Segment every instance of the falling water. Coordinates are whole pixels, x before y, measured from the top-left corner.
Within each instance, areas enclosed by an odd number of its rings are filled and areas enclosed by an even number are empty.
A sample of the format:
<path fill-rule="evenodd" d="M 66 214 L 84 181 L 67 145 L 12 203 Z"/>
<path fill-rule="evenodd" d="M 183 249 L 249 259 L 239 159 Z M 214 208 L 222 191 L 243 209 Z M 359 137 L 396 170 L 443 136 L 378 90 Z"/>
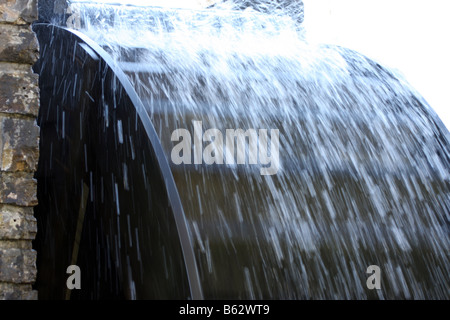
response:
<path fill-rule="evenodd" d="M 378 298 L 449 299 L 450 163 L 449 133 L 428 105 L 406 81 L 389 70 L 355 52 L 341 47 L 307 44 L 297 20 L 288 15 L 269 15 L 250 10 L 241 12 L 219 8 L 204 10 L 171 9 L 80 3 L 74 1 L 71 8 L 77 15 L 80 30 L 102 46 L 125 72 L 146 107 L 166 153 L 182 202 L 192 237 L 205 298 L 354 299 Z M 271 175 L 260 175 L 261 165 L 239 164 L 175 164 L 171 159 L 171 151 L 178 142 L 170 140 L 175 129 L 187 129 L 194 140 L 194 121 L 202 121 L 202 130 L 215 129 L 225 134 L 226 129 L 279 129 L 279 171 Z M 366 285 L 367 267 L 378 265 L 381 271 L 381 290 L 371 290 Z M 203 142 L 201 147 L 205 148 L 212 142 Z"/>

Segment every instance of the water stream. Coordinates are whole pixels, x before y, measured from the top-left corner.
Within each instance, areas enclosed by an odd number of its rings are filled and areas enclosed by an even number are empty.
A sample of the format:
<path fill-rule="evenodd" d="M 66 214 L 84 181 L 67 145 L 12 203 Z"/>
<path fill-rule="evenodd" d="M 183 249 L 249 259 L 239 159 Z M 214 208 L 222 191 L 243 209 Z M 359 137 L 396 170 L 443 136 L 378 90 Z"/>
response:
<path fill-rule="evenodd" d="M 166 153 L 181 198 L 193 241 L 205 298 L 271 299 L 364 299 L 369 298 L 448 299 L 450 279 L 449 243 L 450 221 L 450 158 L 449 133 L 423 98 L 403 79 L 389 70 L 353 51 L 341 47 L 309 44 L 304 38 L 304 30 L 288 15 L 270 15 L 248 10 L 242 12 L 219 8 L 196 10 L 110 5 L 72 1 L 73 12 L 78 12 L 79 29 L 102 46 L 124 70 L 146 107 Z M 226 139 L 227 129 L 249 133 L 244 162 L 237 164 L 237 155 L 230 148 L 231 139 Z M 381 290 L 369 290 L 367 268 L 372 265 L 380 266 L 381 274 Z M 183 153 L 174 154 L 185 162 L 178 164 L 174 160 L 173 150 L 181 142 L 177 129 L 187 129 Z M 270 162 L 263 163 L 260 152 L 270 141 Z M 258 149 L 252 149 L 250 132 L 257 133 Z M 263 176 L 261 169 L 271 166 L 277 170 Z M 279 145 L 276 139 L 273 129 L 279 131 Z"/>

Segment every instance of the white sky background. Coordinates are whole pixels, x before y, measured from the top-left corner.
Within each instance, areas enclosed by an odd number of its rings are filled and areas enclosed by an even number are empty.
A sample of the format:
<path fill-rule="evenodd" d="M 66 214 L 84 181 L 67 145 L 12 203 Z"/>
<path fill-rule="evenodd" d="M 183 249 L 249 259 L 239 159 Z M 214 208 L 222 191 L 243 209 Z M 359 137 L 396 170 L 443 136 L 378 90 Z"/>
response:
<path fill-rule="evenodd" d="M 305 8 L 305 25 L 307 32 L 308 41 L 337 44 L 357 51 L 377 61 L 382 65 L 399 70 L 410 84 L 423 96 L 439 116 L 449 130 L 450 128 L 450 0 L 304 0 Z"/>
<path fill-rule="evenodd" d="M 402 73 L 406 79 L 427 101 L 439 116 L 446 126 L 450 130 L 450 0 L 303 0 L 305 5 L 305 24 L 308 41 L 333 44 L 337 44 L 357 51 L 375 60 L 384 66 L 396 69 Z M 143 5 L 149 5 L 199 8 L 201 3 L 214 2 L 210 0 L 106 0 L 106 2 L 132 3 Z"/>

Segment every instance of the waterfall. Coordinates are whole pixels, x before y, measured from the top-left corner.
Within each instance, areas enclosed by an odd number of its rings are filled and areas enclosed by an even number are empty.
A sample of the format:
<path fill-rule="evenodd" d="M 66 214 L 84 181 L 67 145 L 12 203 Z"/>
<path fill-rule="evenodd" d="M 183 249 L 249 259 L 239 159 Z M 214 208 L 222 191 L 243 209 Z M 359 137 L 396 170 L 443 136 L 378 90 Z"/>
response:
<path fill-rule="evenodd" d="M 73 1 L 70 9 L 78 15 L 79 29 L 103 47 L 126 74 L 146 107 L 168 159 L 181 198 L 193 241 L 205 298 L 276 299 L 449 299 L 450 165 L 449 133 L 424 99 L 406 81 L 388 69 L 354 51 L 337 46 L 310 44 L 304 39 L 304 31 L 290 15 L 271 14 L 252 10 L 237 11 L 219 6 L 204 10 L 195 10 L 79 2 Z M 367 287 L 368 268 L 375 265 L 381 270 L 381 289 L 373 290 Z M 273 146 L 266 151 L 276 169 L 274 174 L 261 175 L 261 169 L 271 164 L 261 162 L 263 146 Z M 227 133 L 238 135 L 227 141 Z M 271 130 L 279 133 L 278 143 Z M 174 153 L 180 161 L 172 161 Z M 238 161 L 240 150 L 243 158 Z"/>

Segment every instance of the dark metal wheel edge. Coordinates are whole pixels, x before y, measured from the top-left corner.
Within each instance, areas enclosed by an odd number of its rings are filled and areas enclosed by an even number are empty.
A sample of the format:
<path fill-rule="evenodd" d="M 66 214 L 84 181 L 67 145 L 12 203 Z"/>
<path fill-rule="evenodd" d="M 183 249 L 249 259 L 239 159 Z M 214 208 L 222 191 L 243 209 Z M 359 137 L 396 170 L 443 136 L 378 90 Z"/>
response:
<path fill-rule="evenodd" d="M 141 100 L 138 96 L 132 85 L 125 74 L 115 62 L 109 54 L 94 41 L 79 31 L 45 23 L 34 23 L 33 30 L 37 30 L 50 27 L 62 32 L 70 33 L 75 36 L 80 43 L 84 43 L 90 47 L 105 63 L 110 68 L 121 84 L 132 102 L 139 118 L 144 128 L 157 159 L 157 164 L 164 179 L 166 191 L 169 203 L 172 208 L 184 259 L 192 300 L 200 300 L 204 299 L 196 260 L 194 252 L 192 238 L 188 226 L 186 218 L 179 194 L 167 159 L 164 152 L 158 136 Z"/>

